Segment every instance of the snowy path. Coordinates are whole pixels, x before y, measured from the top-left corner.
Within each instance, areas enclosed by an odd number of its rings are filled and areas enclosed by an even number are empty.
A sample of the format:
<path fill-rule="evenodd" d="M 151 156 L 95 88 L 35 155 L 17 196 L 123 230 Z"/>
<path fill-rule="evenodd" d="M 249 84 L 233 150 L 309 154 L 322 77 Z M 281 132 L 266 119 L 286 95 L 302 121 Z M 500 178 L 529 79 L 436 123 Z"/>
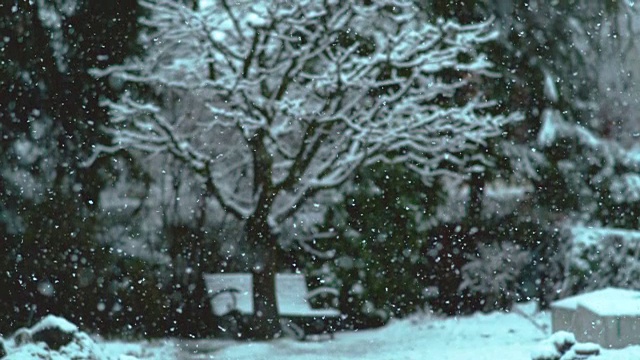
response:
<path fill-rule="evenodd" d="M 271 342 L 242 342 L 211 340 L 206 340 L 181 343 L 182 350 L 179 356 L 181 360 L 214 359 L 236 360 L 251 359 L 294 359 L 298 360 L 317 359 L 425 359 L 458 360 L 465 359 L 484 360 L 505 358 L 512 359 L 530 359 L 530 354 L 540 340 L 549 336 L 522 316 L 511 313 L 495 313 L 487 315 L 476 315 L 469 317 L 443 319 L 425 318 L 416 318 L 394 322 L 383 328 L 365 331 L 337 333 L 334 340 L 321 342 L 300 342 L 289 339 L 284 339 Z M 535 320 L 548 326 L 549 318 L 547 314 L 539 314 Z"/>

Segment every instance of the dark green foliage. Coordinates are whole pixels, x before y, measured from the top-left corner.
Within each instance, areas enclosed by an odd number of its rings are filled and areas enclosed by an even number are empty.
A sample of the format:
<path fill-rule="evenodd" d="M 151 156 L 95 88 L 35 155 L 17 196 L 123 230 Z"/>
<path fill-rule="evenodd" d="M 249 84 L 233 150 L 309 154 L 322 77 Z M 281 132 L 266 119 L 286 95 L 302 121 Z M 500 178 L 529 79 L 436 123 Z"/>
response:
<path fill-rule="evenodd" d="M 63 346 L 67 345 L 73 340 L 74 334 L 63 330 L 58 327 L 52 327 L 40 329 L 34 333 L 33 332 L 32 338 L 34 342 L 42 342 L 46 343 L 49 349 L 58 350 Z"/>
<path fill-rule="evenodd" d="M 615 141 L 603 138 L 583 127 L 571 124 L 557 113 L 548 117 L 545 123 L 545 135 L 542 139 L 540 148 L 548 160 L 539 170 L 541 178 L 533 182 L 538 192 L 536 199 L 540 205 L 545 204 L 554 212 L 561 214 L 579 213 L 584 221 L 595 222 L 611 227 L 634 229 L 640 225 L 639 219 L 640 179 L 637 174 L 640 164 L 636 150 L 627 150 Z"/>
<path fill-rule="evenodd" d="M 617 287 L 633 289 L 640 289 L 640 267 L 637 260 L 640 253 L 640 234 L 635 231 L 626 231 L 617 229 L 597 228 L 574 228 L 573 231 L 568 231 L 566 235 L 569 240 L 566 245 L 567 249 L 567 255 L 565 259 L 567 266 L 567 272 L 561 288 L 563 296 L 567 296 L 608 287 Z"/>
<path fill-rule="evenodd" d="M 477 311 L 508 310 L 514 302 L 523 301 L 536 298 L 543 302 L 552 294 L 549 287 L 557 283 L 558 274 L 555 261 L 559 261 L 555 247 L 557 236 L 543 229 L 538 222 L 525 220 L 528 216 L 518 213 L 504 217 L 484 219 L 480 227 L 464 224 L 444 224 L 431 229 L 427 236 L 438 251 L 433 271 L 435 275 L 435 285 L 439 291 L 437 296 L 430 301 L 432 308 L 450 315 L 471 313 Z"/>
<path fill-rule="evenodd" d="M 555 295 L 562 276 L 563 251 L 559 251 L 560 236 L 535 217 L 537 209 L 531 208 L 529 202 L 520 203 L 512 213 L 496 218 L 484 212 L 479 220 L 461 215 L 462 222 L 427 225 L 431 221 L 442 196 L 436 187 L 428 188 L 394 168 L 382 167 L 361 172 L 357 184 L 345 199 L 344 208 L 334 207 L 327 219 L 327 225 L 339 231 L 339 241 L 331 242 L 337 251 L 336 259 L 326 262 L 316 261 L 312 272 L 320 275 L 326 282 L 341 289 L 339 303 L 342 311 L 348 314 L 353 326 L 372 326 L 373 322 L 392 316 L 403 316 L 429 306 L 431 310 L 451 315 L 510 308 L 514 302 L 538 299 L 544 307 Z"/>
<path fill-rule="evenodd" d="M 0 286 L 3 290 L 0 296 L 0 307 L 11 310 L 2 313 L 0 332 L 10 331 L 27 324 L 41 315 L 52 312 L 64 316 L 83 326 L 94 328 L 100 327 L 93 316 L 102 298 L 112 296 L 101 283 L 107 283 L 111 273 L 111 256 L 95 239 L 101 229 L 101 220 L 96 213 L 101 187 L 111 177 L 103 163 L 87 170 L 80 165 L 91 151 L 90 145 L 100 141 L 102 134 L 99 126 L 107 121 L 106 113 L 98 104 L 101 97 L 110 95 L 108 87 L 89 76 L 89 69 L 119 62 L 132 51 L 136 35 L 137 5 L 136 1 L 120 1 L 113 3 L 94 1 L 79 1 L 72 16 L 57 8 L 58 2 L 11 1 L 0 6 L 0 38 L 2 42 L 0 77 L 4 85 L 0 87 L 0 200 L 0 237 L 5 250 L 0 255 Z M 60 14 L 59 27 L 47 23 L 53 19 L 42 14 Z"/>
<path fill-rule="evenodd" d="M 171 266 L 163 271 L 172 273 L 168 276 L 160 277 L 157 281 L 163 281 L 165 285 L 162 293 L 168 300 L 169 315 L 163 313 L 163 317 L 169 326 L 164 333 L 185 337 L 200 337 L 210 335 L 218 329 L 212 324 L 213 319 L 209 300 L 203 278 L 203 272 L 219 271 L 219 264 L 217 244 L 205 230 L 203 225 L 197 226 L 184 224 L 168 226 L 164 231 L 167 237 L 168 247 L 168 254 L 171 259 Z"/>
<path fill-rule="evenodd" d="M 541 110 L 550 107 L 560 109 L 571 117 L 572 121 L 584 121 L 594 114 L 584 106 L 579 106 L 580 102 L 596 99 L 599 74 L 597 68 L 602 51 L 601 32 L 605 31 L 605 24 L 612 22 L 612 30 L 619 34 L 623 32 L 624 21 L 616 22 L 616 16 L 632 16 L 625 2 L 611 0 L 595 2 L 586 0 L 549 2 L 543 1 L 518 2 L 477 0 L 461 2 L 439 0 L 420 4 L 424 11 L 432 17 L 455 18 L 464 23 L 472 23 L 494 16 L 496 28 L 500 32 L 498 41 L 485 44 L 487 55 L 496 65 L 495 70 L 502 75 L 501 79 L 484 85 L 483 91 L 495 94 L 502 100 L 500 105 L 507 109 L 525 111 L 527 118 L 540 120 Z M 554 100 L 545 94 L 544 88 L 547 75 L 551 77 L 558 90 L 558 99 Z M 522 123 L 516 131 L 520 141 L 531 137 L 523 131 L 532 130 L 536 133 L 541 121 L 537 121 L 525 127 Z M 608 42 L 619 49 L 613 56 L 623 57 L 628 44 L 622 40 Z M 576 46 L 583 41 L 587 47 Z M 569 17 L 574 21 L 572 26 L 569 21 Z"/>
<path fill-rule="evenodd" d="M 505 143 L 489 147 L 496 166 L 488 169 L 517 184 L 530 184 L 532 189 L 529 200 L 509 219 L 484 218 L 472 224 L 498 225 L 502 229 L 489 236 L 496 241 L 483 244 L 483 256 L 476 259 L 474 253 L 469 254 L 478 267 L 473 272 L 490 268 L 490 260 L 483 261 L 484 257 L 502 258 L 505 252 L 495 250 L 504 246 L 503 241 L 514 242 L 516 246 L 531 254 L 534 262 L 518 271 L 526 274 L 534 270 L 538 297 L 544 307 L 554 297 L 562 280 L 565 249 L 563 239 L 555 228 L 572 219 L 628 228 L 638 228 L 638 179 L 635 153 L 624 150 L 610 138 L 625 136 L 612 133 L 614 122 L 624 122 L 606 113 L 612 103 L 619 104 L 623 94 L 603 87 L 602 69 L 620 67 L 620 74 L 626 74 L 622 65 L 633 44 L 633 36 L 626 27 L 635 14 L 631 5 L 618 1 L 539 1 L 521 2 L 499 1 L 466 1 L 462 4 L 445 0 L 421 3 L 428 16 L 448 18 L 455 17 L 465 24 L 495 16 L 495 28 L 500 31 L 498 41 L 487 43 L 484 49 L 501 77 L 482 86 L 483 91 L 500 99 L 499 110 L 521 110 L 527 119 L 507 129 Z M 545 125 L 545 116 L 552 113 L 562 114 L 563 122 L 553 140 L 538 142 L 538 135 Z M 512 294 L 521 286 L 514 275 L 501 294 L 477 294 L 472 297 L 491 296 L 509 302 L 503 295 Z M 509 228 L 522 229 L 523 225 L 531 223 L 531 219 L 538 219 L 533 233 L 516 236 Z M 523 235 L 534 240 L 535 247 L 520 243 Z M 630 116 L 627 121 L 636 122 Z"/>
<path fill-rule="evenodd" d="M 530 253 L 509 241 L 502 241 L 478 246 L 477 255 L 471 258 L 461 269 L 462 277 L 462 282 L 459 287 L 461 291 L 466 292 L 471 297 L 479 300 L 479 304 L 482 310 L 509 309 L 515 301 L 523 299 L 520 283 L 522 281 L 523 271 L 530 261 Z"/>
<path fill-rule="evenodd" d="M 326 227 L 336 229 L 338 241 L 329 244 L 337 253 L 336 258 L 325 263 L 318 259 L 310 263 L 307 267 L 328 269 L 329 274 L 324 280 L 342 290 L 339 299 L 339 310 L 348 315 L 353 327 L 368 326 L 381 323 L 388 315 L 401 316 L 423 308 L 429 297 L 428 288 L 437 282 L 432 269 L 437 253 L 432 251 L 434 244 L 425 237 L 427 228 L 425 224 L 431 217 L 436 206 L 441 200 L 437 186 L 428 187 L 423 184 L 419 177 L 398 167 L 379 165 L 361 171 L 349 188 L 342 204 L 331 208 L 326 217 Z"/>

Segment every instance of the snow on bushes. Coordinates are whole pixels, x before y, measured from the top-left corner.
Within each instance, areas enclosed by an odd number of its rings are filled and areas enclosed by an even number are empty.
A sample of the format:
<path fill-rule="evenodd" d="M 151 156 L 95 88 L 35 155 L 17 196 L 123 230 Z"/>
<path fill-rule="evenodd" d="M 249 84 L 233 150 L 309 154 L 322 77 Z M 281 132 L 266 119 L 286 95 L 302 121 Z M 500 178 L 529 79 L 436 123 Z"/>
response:
<path fill-rule="evenodd" d="M 63 346 L 68 345 L 74 338 L 74 334 L 78 332 L 78 327 L 65 319 L 51 315 L 48 315 L 34 326 L 30 331 L 34 343 L 42 342 L 46 343 L 49 348 L 54 350 L 58 350 Z"/>
<path fill-rule="evenodd" d="M 32 327 L 19 329 L 14 334 L 11 340 L 6 343 L 6 357 L 3 357 L 2 341 L 0 341 L 0 357 L 4 360 L 22 360 L 37 359 L 60 360 L 76 359 L 91 360 L 118 360 L 125 359 L 130 360 L 138 358 L 129 355 L 117 354 L 113 352 L 106 352 L 102 346 L 98 344 L 86 333 L 80 331 L 76 325 L 59 316 L 48 315 Z"/>
<path fill-rule="evenodd" d="M 577 343 L 574 334 L 564 331 L 558 331 L 549 338 L 541 342 L 537 348 L 533 350 L 531 356 L 532 360 L 573 360 L 586 359 L 592 356 L 596 356 L 601 353 L 601 349 L 599 345 L 592 343 Z"/>
<path fill-rule="evenodd" d="M 479 245 L 477 255 L 462 267 L 462 282 L 459 290 L 466 291 L 482 301 L 482 309 L 487 311 L 499 308 L 508 309 L 515 302 L 520 299 L 520 290 L 523 271 L 530 262 L 530 252 L 513 242 L 506 241 L 501 243 Z"/>
<path fill-rule="evenodd" d="M 640 232 L 620 229 L 602 228 L 574 227 L 570 229 L 571 235 L 571 242 L 566 261 L 567 266 L 562 289 L 565 294 L 572 294 L 609 287 L 622 287 L 634 289 L 640 289 L 640 264 L 637 260 L 640 255 Z"/>

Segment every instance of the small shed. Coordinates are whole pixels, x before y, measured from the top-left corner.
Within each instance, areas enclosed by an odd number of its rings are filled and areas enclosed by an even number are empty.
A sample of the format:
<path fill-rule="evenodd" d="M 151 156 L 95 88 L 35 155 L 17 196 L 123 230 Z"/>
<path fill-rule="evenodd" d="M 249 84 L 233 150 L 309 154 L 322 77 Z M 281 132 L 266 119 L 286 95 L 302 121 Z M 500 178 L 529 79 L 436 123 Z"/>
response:
<path fill-rule="evenodd" d="M 551 304 L 553 332 L 566 331 L 574 333 L 577 341 L 582 342 L 594 342 L 606 348 L 620 348 L 632 345 L 640 345 L 640 291 L 616 288 L 607 288 L 559 300 Z"/>

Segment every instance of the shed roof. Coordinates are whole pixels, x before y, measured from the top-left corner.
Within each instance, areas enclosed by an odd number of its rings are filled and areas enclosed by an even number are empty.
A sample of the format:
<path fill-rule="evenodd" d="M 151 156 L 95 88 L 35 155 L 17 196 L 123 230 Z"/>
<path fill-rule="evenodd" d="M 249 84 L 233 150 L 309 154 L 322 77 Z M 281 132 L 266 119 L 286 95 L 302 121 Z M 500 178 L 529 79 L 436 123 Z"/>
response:
<path fill-rule="evenodd" d="M 551 308 L 559 308 L 563 309 L 576 310 L 578 306 L 583 307 L 596 314 L 602 316 L 640 316 L 640 291 L 610 287 L 607 288 L 574 296 L 557 301 L 551 304 Z"/>

